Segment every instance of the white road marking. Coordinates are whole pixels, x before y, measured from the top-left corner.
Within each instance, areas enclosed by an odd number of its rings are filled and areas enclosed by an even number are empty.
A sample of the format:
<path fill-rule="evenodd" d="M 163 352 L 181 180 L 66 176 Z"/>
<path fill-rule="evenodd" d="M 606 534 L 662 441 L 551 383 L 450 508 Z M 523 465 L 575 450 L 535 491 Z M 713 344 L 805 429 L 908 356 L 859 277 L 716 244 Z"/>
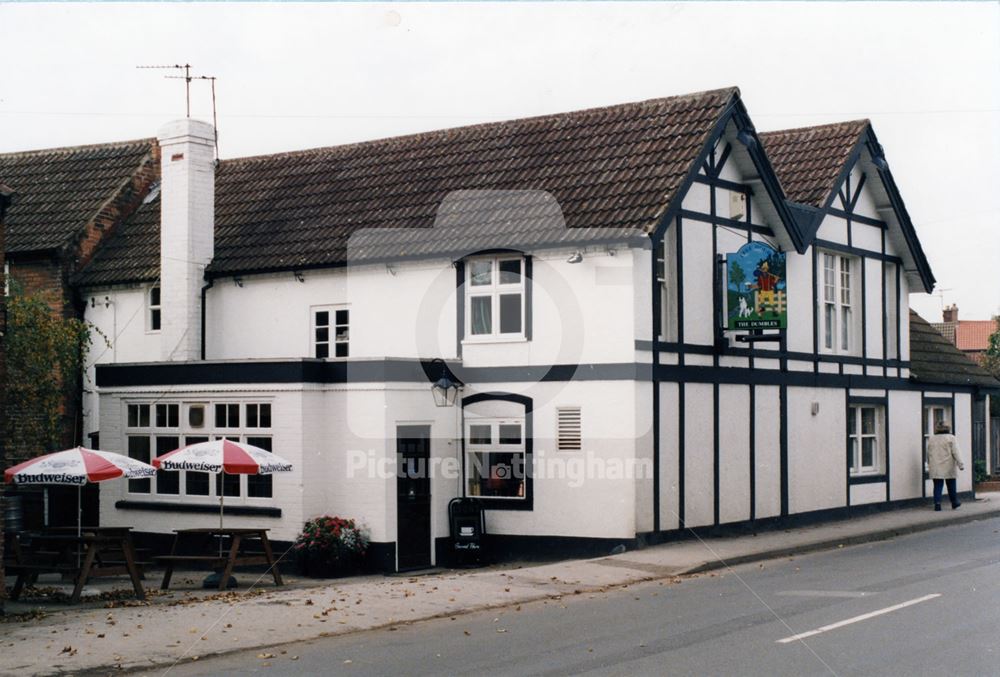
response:
<path fill-rule="evenodd" d="M 776 643 L 789 643 L 817 635 L 855 623 L 892 612 L 907 607 L 927 601 L 941 596 L 941 593 L 934 593 L 898 604 L 851 618 L 831 624 L 806 632 L 798 634 L 778 640 Z"/>
<path fill-rule="evenodd" d="M 813 590 L 789 590 L 776 593 L 779 596 L 808 597 L 856 598 L 867 597 L 876 594 L 874 593 L 859 591 L 835 591 Z"/>

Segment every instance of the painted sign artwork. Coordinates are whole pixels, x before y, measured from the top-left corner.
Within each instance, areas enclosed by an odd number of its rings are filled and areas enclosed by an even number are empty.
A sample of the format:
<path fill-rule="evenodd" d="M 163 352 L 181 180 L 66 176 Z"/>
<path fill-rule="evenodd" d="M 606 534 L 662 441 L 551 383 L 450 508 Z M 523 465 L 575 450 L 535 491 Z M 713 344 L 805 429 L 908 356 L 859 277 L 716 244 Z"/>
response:
<path fill-rule="evenodd" d="M 728 330 L 771 329 L 787 329 L 787 310 L 785 254 L 762 242 L 748 242 L 736 252 L 727 254 L 726 260 L 727 276 L 727 305 L 728 311 L 727 326 Z"/>

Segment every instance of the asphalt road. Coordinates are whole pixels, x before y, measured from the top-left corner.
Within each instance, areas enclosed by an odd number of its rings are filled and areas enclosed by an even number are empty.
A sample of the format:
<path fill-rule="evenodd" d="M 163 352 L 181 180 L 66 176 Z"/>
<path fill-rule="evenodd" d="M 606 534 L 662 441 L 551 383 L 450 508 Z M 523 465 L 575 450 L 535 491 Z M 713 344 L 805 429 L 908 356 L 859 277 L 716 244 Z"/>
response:
<path fill-rule="evenodd" d="M 992 519 L 835 551 L 747 565 L 682 580 L 647 583 L 596 595 L 579 595 L 507 609 L 277 647 L 175 666 L 169 675 L 232 675 L 258 672 L 273 675 L 582 675 L 1000 675 L 1000 519 Z"/>

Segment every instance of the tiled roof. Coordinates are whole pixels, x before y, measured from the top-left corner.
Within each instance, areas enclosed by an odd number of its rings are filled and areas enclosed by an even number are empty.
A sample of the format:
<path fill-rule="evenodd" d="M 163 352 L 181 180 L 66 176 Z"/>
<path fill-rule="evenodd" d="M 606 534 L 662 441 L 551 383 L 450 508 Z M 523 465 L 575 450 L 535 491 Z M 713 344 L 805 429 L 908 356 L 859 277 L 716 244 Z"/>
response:
<path fill-rule="evenodd" d="M 160 212 L 159 189 L 154 187 L 147 198 L 133 214 L 119 225 L 115 234 L 98 249 L 94 257 L 81 273 L 74 277 L 74 282 L 80 284 L 123 284 L 155 281 L 159 278 L 160 260 L 160 237 L 159 226 Z"/>
<path fill-rule="evenodd" d="M 947 339 L 953 343 L 962 351 L 985 351 L 989 346 L 989 337 L 999 329 L 996 320 L 960 320 L 951 322 L 933 323 L 932 326 Z"/>
<path fill-rule="evenodd" d="M 98 212 L 136 172 L 146 157 L 150 155 L 155 140 L 142 140 L 4 154 L 0 154 L 0 174 L 6 183 L 16 188 L 17 197 L 6 213 L 6 249 L 8 253 L 52 250 L 66 245 Z"/>
<path fill-rule="evenodd" d="M 957 322 L 943 322 L 939 323 L 931 323 L 931 326 L 950 342 L 955 345 L 956 341 L 956 332 Z"/>
<path fill-rule="evenodd" d="M 827 199 L 836 186 L 837 179 L 861 135 L 870 123 L 867 119 L 848 122 L 760 133 L 759 137 L 780 181 L 787 198 L 793 201 L 819 208 L 824 207 Z"/>
<path fill-rule="evenodd" d="M 997 331 L 997 322 L 993 320 L 960 320 L 958 323 L 956 344 L 959 349 L 965 351 L 985 351 L 989 346 L 990 336 Z"/>
<path fill-rule="evenodd" d="M 955 385 L 974 385 L 1000 389 L 1000 382 L 972 361 L 949 341 L 940 334 L 925 320 L 910 309 L 910 345 L 911 379 L 924 383 Z"/>
<path fill-rule="evenodd" d="M 342 146 L 223 161 L 216 172 L 215 257 L 208 271 L 215 275 L 342 264 L 347 259 L 407 256 L 431 252 L 440 254 L 504 246 L 532 246 L 610 239 L 652 229 L 673 199 L 720 117 L 739 99 L 737 88 L 726 89 L 506 122 L 491 123 Z M 142 245 L 106 246 L 77 280 L 84 285 L 126 282 L 116 271 L 144 272 L 148 279 L 159 264 L 155 254 L 157 203 L 150 202 L 118 234 Z M 546 191 L 551 197 L 511 193 L 483 197 L 482 191 Z M 402 228 L 425 230 L 417 235 L 389 231 Z M 362 230 L 366 235 L 351 241 Z"/>

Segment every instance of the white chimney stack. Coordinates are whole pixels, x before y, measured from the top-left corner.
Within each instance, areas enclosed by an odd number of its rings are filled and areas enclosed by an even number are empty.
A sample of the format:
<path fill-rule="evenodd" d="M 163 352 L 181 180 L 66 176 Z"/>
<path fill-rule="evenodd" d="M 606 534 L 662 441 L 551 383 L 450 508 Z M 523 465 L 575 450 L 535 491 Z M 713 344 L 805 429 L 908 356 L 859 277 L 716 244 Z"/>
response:
<path fill-rule="evenodd" d="M 168 123 L 157 135 L 161 153 L 161 250 L 160 254 L 161 322 L 161 355 L 163 361 L 187 361 L 201 359 L 201 290 L 204 283 L 204 269 L 214 256 L 214 128 L 207 123 L 189 118 Z"/>

